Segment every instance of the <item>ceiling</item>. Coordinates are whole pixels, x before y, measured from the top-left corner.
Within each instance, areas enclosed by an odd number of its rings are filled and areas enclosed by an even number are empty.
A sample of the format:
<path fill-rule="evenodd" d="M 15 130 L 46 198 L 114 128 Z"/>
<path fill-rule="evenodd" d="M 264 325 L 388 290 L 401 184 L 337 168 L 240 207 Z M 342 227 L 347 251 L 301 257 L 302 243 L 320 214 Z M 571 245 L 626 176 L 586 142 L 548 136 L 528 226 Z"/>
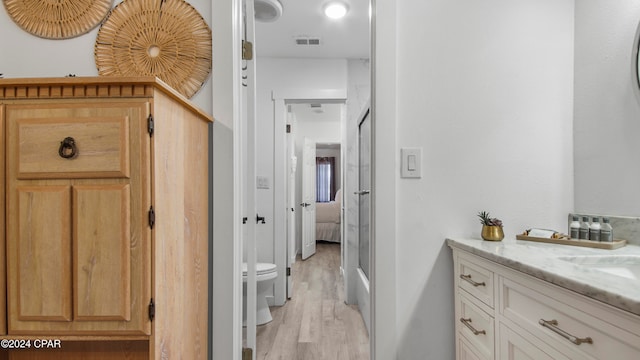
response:
<path fill-rule="evenodd" d="M 349 6 L 348 14 L 340 20 L 333 20 L 326 17 L 323 12 L 323 6 L 330 0 L 279 0 L 283 8 L 282 16 L 273 22 L 264 22 L 256 21 L 256 37 L 254 49 L 257 56 L 308 58 L 337 58 L 358 59 L 369 58 L 369 0 L 341 0 Z M 311 39 L 320 39 L 320 45 L 296 45 L 296 38 Z"/>

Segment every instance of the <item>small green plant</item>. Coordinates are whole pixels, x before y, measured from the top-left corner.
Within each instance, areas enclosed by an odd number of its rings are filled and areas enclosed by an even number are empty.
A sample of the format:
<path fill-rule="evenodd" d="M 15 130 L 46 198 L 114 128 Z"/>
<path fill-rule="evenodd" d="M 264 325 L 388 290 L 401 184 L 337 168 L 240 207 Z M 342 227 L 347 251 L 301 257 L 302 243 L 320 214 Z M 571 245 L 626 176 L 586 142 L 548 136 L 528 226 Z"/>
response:
<path fill-rule="evenodd" d="M 480 222 L 484 225 L 489 226 L 498 226 L 502 227 L 503 225 L 502 221 L 501 220 L 496 218 L 492 218 L 489 213 L 490 212 L 483 211 L 479 212 L 477 216 L 480 218 Z"/>

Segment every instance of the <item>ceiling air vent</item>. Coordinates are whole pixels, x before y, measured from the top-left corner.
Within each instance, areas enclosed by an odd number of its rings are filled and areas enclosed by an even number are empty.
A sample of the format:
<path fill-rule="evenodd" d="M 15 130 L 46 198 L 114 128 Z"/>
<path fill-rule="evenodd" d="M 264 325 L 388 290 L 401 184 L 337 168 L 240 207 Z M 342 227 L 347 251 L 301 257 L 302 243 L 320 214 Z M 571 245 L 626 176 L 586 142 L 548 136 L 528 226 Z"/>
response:
<path fill-rule="evenodd" d="M 324 110 L 321 103 L 311 103 L 309 104 L 312 112 L 319 114 L 324 113 Z"/>
<path fill-rule="evenodd" d="M 321 40 L 317 37 L 300 36 L 293 39 L 295 40 L 295 44 L 299 46 L 316 46 L 321 45 Z"/>

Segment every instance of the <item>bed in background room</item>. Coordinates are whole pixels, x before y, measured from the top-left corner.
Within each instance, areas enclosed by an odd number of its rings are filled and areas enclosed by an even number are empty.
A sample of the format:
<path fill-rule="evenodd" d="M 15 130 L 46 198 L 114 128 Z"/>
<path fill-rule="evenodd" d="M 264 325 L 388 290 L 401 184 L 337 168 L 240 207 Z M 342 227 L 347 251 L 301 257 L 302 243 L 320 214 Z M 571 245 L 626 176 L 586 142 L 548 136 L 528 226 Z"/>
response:
<path fill-rule="evenodd" d="M 316 202 L 316 240 L 320 240 L 334 242 L 341 242 L 341 236 L 340 228 L 341 218 L 341 190 L 339 189 L 336 193 L 335 200 L 328 202 Z"/>

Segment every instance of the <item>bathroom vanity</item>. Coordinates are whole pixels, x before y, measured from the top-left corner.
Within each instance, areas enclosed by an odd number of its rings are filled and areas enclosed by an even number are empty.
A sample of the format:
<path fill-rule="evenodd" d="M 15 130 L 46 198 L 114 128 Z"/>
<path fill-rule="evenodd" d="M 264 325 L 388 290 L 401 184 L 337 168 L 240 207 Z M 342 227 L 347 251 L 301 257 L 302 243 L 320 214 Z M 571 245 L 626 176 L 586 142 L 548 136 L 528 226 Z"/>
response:
<path fill-rule="evenodd" d="M 640 246 L 629 245 L 615 250 L 606 250 L 506 239 L 500 242 L 491 242 L 475 239 L 446 239 L 452 250 L 454 263 L 456 340 L 457 359 L 592 359 L 640 359 Z"/>

